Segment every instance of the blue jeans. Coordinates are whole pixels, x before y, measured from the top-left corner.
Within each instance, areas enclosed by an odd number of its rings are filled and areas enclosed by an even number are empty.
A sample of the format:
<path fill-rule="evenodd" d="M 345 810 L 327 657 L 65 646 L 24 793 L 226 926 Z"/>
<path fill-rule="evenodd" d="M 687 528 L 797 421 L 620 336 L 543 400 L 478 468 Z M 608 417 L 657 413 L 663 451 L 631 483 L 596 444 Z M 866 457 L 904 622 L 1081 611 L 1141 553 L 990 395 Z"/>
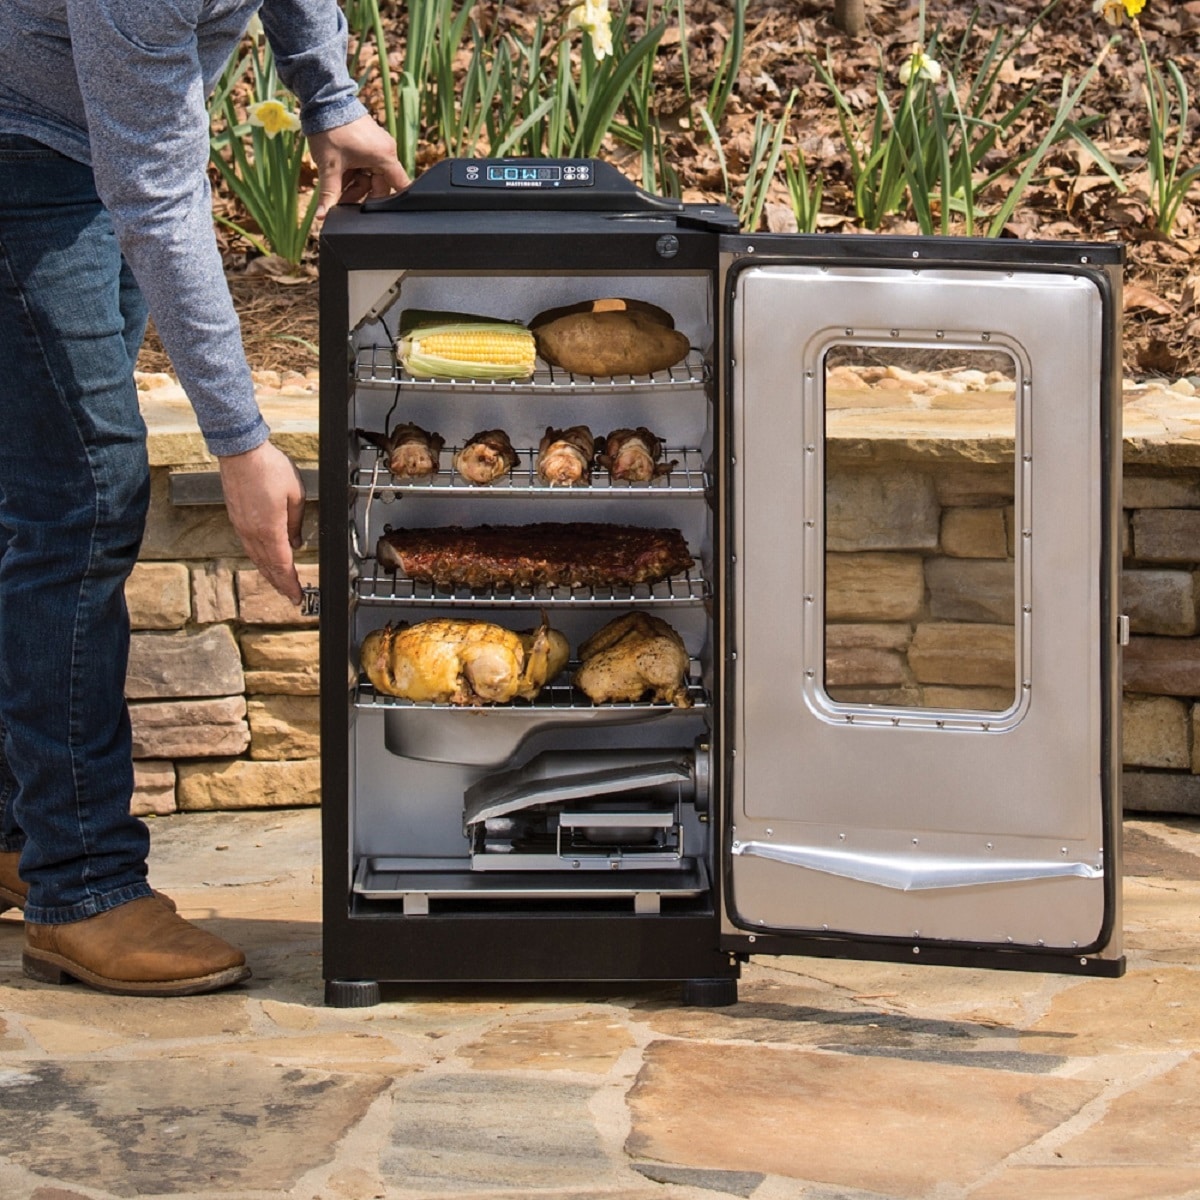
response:
<path fill-rule="evenodd" d="M 149 468 L 133 370 L 146 322 L 146 305 L 120 252 L 109 216 L 97 196 L 91 170 L 27 138 L 0 135 L 0 849 L 21 851 L 20 872 L 30 886 L 25 919 L 42 925 L 80 920 L 151 893 L 146 880 L 147 829 L 128 813 L 133 785 L 130 721 L 123 695 L 130 633 L 123 589 L 139 552 L 149 500 Z"/>

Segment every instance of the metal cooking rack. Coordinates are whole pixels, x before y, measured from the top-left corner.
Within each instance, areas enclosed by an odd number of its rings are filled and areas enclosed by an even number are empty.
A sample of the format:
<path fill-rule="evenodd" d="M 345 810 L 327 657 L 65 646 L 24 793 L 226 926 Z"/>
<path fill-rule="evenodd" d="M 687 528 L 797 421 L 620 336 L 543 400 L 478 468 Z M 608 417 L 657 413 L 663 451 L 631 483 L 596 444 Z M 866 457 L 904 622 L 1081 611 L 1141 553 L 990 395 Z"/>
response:
<path fill-rule="evenodd" d="M 667 703 L 642 701 L 628 702 L 619 701 L 595 703 L 568 682 L 552 682 L 545 685 L 533 701 L 518 700 L 504 704 L 487 704 L 476 706 L 441 704 L 425 701 L 417 702 L 378 693 L 370 683 L 359 680 L 354 702 L 356 708 L 377 711 L 398 709 L 431 711 L 462 714 L 477 714 L 488 711 L 509 712 L 527 712 L 533 715 L 548 712 L 601 712 L 625 710 L 648 711 L 662 714 L 675 712 L 684 715 L 702 711 L 708 707 L 708 694 L 696 677 L 699 672 L 699 664 L 692 660 L 687 688 L 692 707 L 678 707 Z M 565 669 L 564 675 L 572 675 L 581 664 L 572 660 Z"/>
<path fill-rule="evenodd" d="M 541 587 L 522 591 L 493 588 L 475 591 L 465 587 L 445 589 L 427 582 L 413 580 L 396 573 L 378 570 L 374 559 L 365 562 L 354 591 L 360 603 L 373 604 L 487 607 L 499 605 L 522 608 L 577 606 L 582 608 L 633 605 L 692 605 L 704 603 L 711 598 L 711 589 L 706 579 L 698 571 L 690 570 L 658 582 L 608 587 Z"/>
<path fill-rule="evenodd" d="M 710 371 L 702 353 L 693 348 L 683 361 L 665 370 L 641 376 L 624 375 L 608 377 L 578 376 L 540 361 L 532 377 L 516 380 L 443 379 L 414 377 L 399 366 L 389 345 L 373 345 L 359 349 L 355 356 L 355 382 L 425 390 L 476 391 L 523 394 L 533 392 L 560 391 L 594 394 L 636 389 L 702 387 L 708 383 Z"/>
<path fill-rule="evenodd" d="M 671 495 L 706 495 L 710 484 L 703 454 L 697 449 L 664 449 L 662 460 L 679 464 L 668 474 L 642 483 L 615 479 L 604 469 L 594 468 L 590 484 L 569 487 L 549 485 L 537 477 L 538 450 L 533 447 L 516 450 L 520 461 L 507 475 L 489 484 L 471 484 L 458 475 L 452 466 L 442 468 L 434 475 L 419 479 L 394 478 L 387 469 L 381 452 L 369 446 L 363 453 L 352 480 L 355 490 L 385 503 L 399 493 L 433 494 L 447 492 L 483 496 L 528 496 L 532 495 L 610 498 L 615 494 L 622 498 L 645 496 L 660 498 Z M 443 447 L 442 460 L 451 463 L 462 446 Z"/>

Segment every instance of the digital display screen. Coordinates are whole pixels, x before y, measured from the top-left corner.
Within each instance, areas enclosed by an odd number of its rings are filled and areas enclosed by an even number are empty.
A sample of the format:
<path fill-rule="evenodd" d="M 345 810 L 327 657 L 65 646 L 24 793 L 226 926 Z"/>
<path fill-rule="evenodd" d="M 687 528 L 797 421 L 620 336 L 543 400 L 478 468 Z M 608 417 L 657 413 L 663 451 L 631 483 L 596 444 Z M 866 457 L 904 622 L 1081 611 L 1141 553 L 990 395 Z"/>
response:
<path fill-rule="evenodd" d="M 497 159 L 493 160 L 455 160 L 452 164 L 451 184 L 458 186 L 509 191 L 527 190 L 551 192 L 566 188 L 592 188 L 595 184 L 594 162 L 587 159 Z"/>
<path fill-rule="evenodd" d="M 562 167 L 554 165 L 530 166 L 511 165 L 492 165 L 487 167 L 487 177 L 489 181 L 504 183 L 521 182 L 556 182 L 562 178 Z"/>

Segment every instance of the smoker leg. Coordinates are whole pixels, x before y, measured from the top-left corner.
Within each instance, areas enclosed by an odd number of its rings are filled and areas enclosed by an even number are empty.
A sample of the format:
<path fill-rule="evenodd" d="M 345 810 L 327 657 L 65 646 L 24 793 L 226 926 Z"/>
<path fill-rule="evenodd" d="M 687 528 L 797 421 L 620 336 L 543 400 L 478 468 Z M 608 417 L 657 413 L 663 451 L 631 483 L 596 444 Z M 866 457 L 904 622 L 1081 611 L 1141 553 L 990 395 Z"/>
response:
<path fill-rule="evenodd" d="M 327 980 L 325 986 L 325 1002 L 327 1006 L 342 1008 L 352 1008 L 371 1007 L 380 1003 L 381 994 L 378 982 L 370 980 Z"/>
<path fill-rule="evenodd" d="M 685 1006 L 704 1007 L 721 1007 L 736 1004 L 738 999 L 738 982 L 736 978 L 703 978 L 683 981 L 682 1002 Z"/>

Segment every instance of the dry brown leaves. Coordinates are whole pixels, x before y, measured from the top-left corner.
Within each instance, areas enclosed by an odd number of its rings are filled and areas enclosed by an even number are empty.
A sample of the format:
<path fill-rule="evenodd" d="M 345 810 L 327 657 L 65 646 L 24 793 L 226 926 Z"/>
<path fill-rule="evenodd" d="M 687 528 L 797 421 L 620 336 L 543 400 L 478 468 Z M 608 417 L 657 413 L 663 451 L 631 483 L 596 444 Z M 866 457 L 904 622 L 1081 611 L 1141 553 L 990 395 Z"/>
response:
<path fill-rule="evenodd" d="M 1058 149 L 1025 195 L 1006 232 L 1017 238 L 1062 238 L 1124 243 L 1126 252 L 1125 368 L 1130 375 L 1200 376 L 1200 186 L 1192 192 L 1169 239 L 1153 233 L 1145 161 L 1149 125 L 1143 93 L 1144 73 L 1136 41 L 1127 27 L 1085 94 L 1082 115 L 1100 115 L 1090 134 L 1122 174 L 1128 189 L 1120 193 L 1072 143 Z M 852 184 L 835 110 L 811 63 L 813 54 L 829 60 L 842 89 L 870 107 L 877 66 L 898 67 L 919 39 L 920 5 L 914 0 L 866 0 L 868 27 L 858 39 L 842 35 L 831 23 L 833 0 L 751 0 L 744 61 L 720 134 L 736 196 L 746 169 L 753 126 L 759 113 L 776 120 L 792 87 L 800 93 L 788 129 L 787 146 L 803 151 L 810 174 L 820 172 L 825 180 L 823 229 L 854 229 Z M 250 274 L 252 258 L 234 236 L 220 232 L 251 359 L 257 367 L 309 369 L 315 364 L 317 286 Z M 1055 99 L 1065 78 L 1077 81 L 1097 57 L 1111 31 L 1094 14 L 1087 0 L 1065 0 L 1004 70 L 997 100 L 1006 113 L 1031 86 L 1041 82 L 1046 98 Z M 723 199 L 720 160 L 711 146 L 690 128 L 680 37 L 667 36 L 658 50 L 658 117 L 688 199 Z M 960 82 L 973 79 L 996 30 L 1026 26 L 1043 6 L 1042 0 L 926 0 L 926 29 L 942 24 L 944 44 L 965 49 L 956 73 Z M 1185 75 L 1193 108 L 1200 108 L 1200 0 L 1149 0 L 1140 19 L 1153 62 L 1176 61 Z M 693 97 L 705 96 L 731 28 L 731 5 L 710 0 L 687 0 L 689 62 Z M 477 19 L 527 28 L 539 14 L 548 19 L 558 8 L 541 0 L 477 4 Z M 1039 107 L 1009 138 L 1009 148 L 1035 143 L 1044 131 L 1045 107 Z M 1199 160 L 1200 114 L 1191 113 L 1182 160 L 1185 167 Z M 636 178 L 637 161 L 614 146 L 606 155 Z M 404 45 L 399 5 L 392 5 L 392 45 Z M 420 155 L 426 165 L 442 156 L 442 148 L 431 144 Z M 887 231 L 914 232 L 912 223 L 896 219 Z M 782 181 L 770 197 L 775 204 L 787 203 Z M 392 54 L 394 70 L 403 54 Z"/>

